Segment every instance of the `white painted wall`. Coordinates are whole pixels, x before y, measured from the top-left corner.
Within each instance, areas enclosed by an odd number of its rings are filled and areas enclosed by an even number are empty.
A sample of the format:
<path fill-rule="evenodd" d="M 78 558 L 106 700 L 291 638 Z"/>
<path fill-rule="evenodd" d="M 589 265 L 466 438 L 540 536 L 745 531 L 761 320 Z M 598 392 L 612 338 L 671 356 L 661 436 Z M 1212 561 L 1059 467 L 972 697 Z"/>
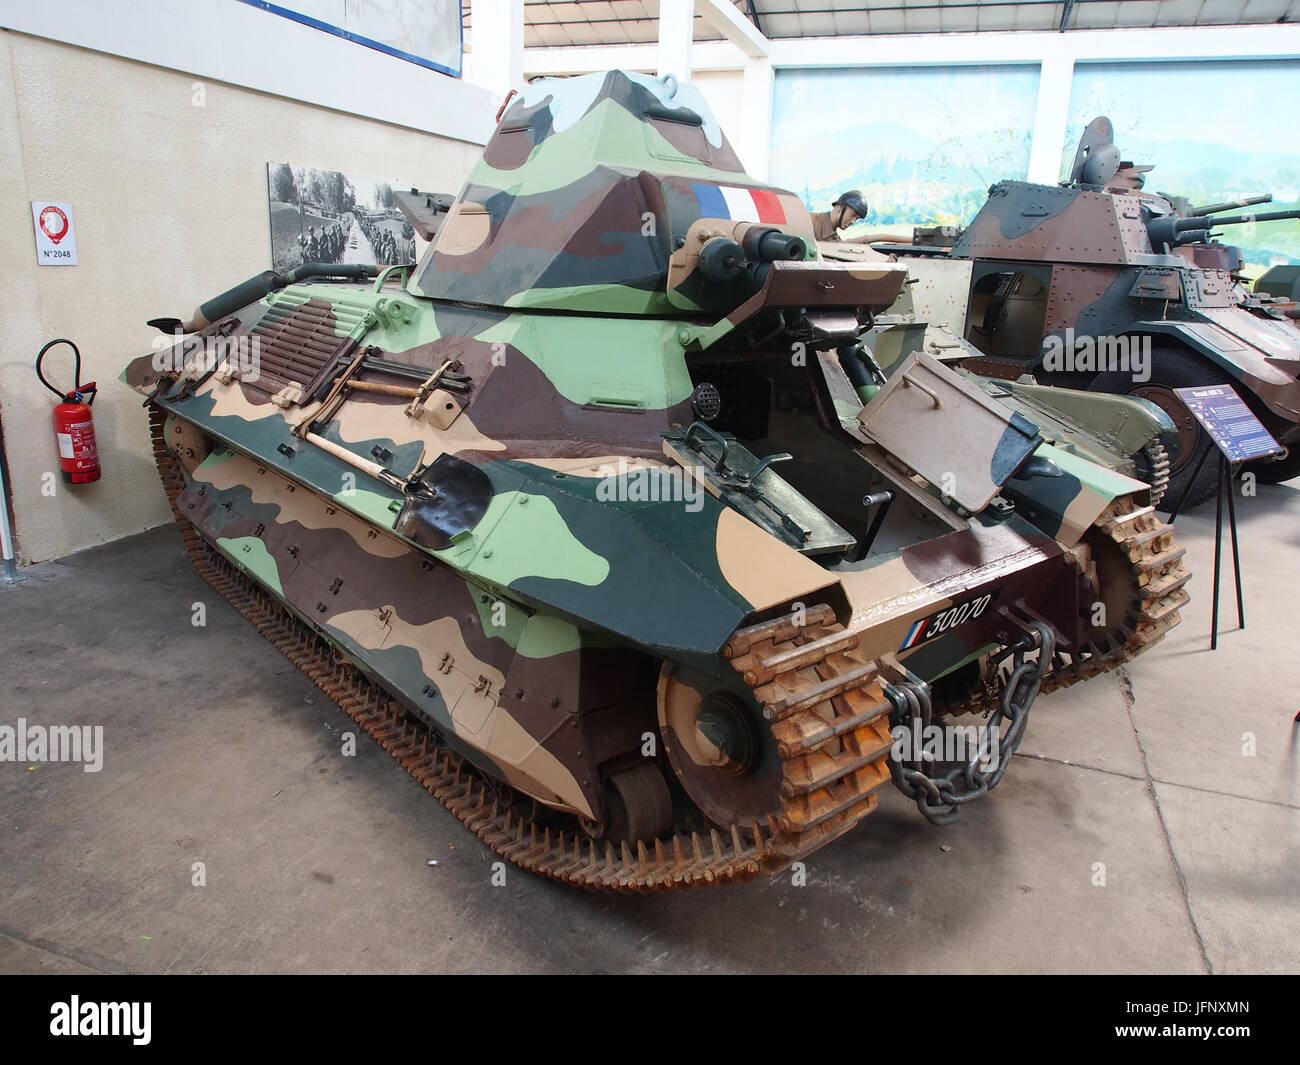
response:
<path fill-rule="evenodd" d="M 493 92 L 467 80 L 459 80 L 235 0 L 0 0 L 0 27 L 276 95 L 458 139 L 483 143 L 498 102 Z M 512 0 L 482 0 L 492 7 Z"/>
<path fill-rule="evenodd" d="M 477 145 L 206 79 L 198 107 L 195 76 L 14 32 L 0 33 L 0 276 L 5 288 L 0 320 L 0 416 L 9 466 L 22 561 L 50 560 L 169 520 L 153 464 L 141 398 L 116 380 L 129 357 L 149 350 L 154 332 L 143 324 L 150 317 L 187 314 L 197 303 L 270 266 L 266 161 L 287 161 L 364 175 L 401 176 L 435 189 L 459 189 L 480 151 Z M 41 475 L 58 469 L 50 412 L 55 399 L 37 383 L 31 364 L 42 342 L 55 337 L 69 337 L 82 348 L 84 380 L 96 379 L 102 388 L 94 412 L 104 477 L 97 485 L 71 487 L 58 480 L 54 498 L 41 495 Z M 68 201 L 74 206 L 80 266 L 36 266 L 30 200 Z M 425 70 L 425 105 L 438 111 L 437 88 L 459 82 Z M 66 377 L 63 349 L 55 349 L 46 368 Z"/>
<path fill-rule="evenodd" d="M 740 133 L 744 124 L 744 76 L 741 70 L 725 71 L 696 71 L 691 79 L 702 94 L 747 167 L 752 161 L 746 158 L 740 139 Z"/>

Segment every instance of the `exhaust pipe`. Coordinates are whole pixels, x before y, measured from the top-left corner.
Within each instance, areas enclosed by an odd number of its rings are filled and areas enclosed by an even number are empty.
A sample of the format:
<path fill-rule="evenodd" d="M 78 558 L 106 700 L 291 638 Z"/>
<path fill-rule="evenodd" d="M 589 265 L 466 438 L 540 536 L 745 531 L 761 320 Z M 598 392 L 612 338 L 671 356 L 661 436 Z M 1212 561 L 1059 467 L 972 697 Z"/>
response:
<path fill-rule="evenodd" d="M 305 263 L 283 275 L 271 270 L 264 271 L 199 305 L 188 321 L 172 318 L 152 318 L 147 324 L 169 335 L 197 332 L 239 309 L 291 284 L 317 277 L 324 277 L 361 281 L 377 276 L 379 267 L 367 264 L 343 264 Z"/>

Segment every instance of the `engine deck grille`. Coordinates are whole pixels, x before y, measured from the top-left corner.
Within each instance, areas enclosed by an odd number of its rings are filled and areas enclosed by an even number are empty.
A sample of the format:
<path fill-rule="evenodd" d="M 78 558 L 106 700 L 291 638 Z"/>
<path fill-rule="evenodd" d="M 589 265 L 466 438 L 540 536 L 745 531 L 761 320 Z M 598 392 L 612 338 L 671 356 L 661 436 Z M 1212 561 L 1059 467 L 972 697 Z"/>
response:
<path fill-rule="evenodd" d="M 278 298 L 249 332 L 258 339 L 258 373 L 244 381 L 248 386 L 273 395 L 294 384 L 305 387 L 346 344 L 368 308 L 366 304 L 344 298 L 333 303 L 318 299 L 303 299 L 288 293 Z"/>

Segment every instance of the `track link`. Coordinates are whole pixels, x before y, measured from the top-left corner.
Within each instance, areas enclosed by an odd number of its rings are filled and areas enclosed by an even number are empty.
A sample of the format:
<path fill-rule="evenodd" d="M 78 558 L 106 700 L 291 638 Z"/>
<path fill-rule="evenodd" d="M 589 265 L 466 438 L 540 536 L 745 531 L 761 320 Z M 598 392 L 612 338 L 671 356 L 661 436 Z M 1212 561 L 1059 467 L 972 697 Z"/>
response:
<path fill-rule="evenodd" d="M 1141 453 L 1145 468 L 1138 474 L 1140 478 L 1148 481 L 1151 487 L 1150 501 L 1152 505 L 1158 504 L 1167 493 L 1171 471 L 1171 460 L 1166 448 L 1157 441 L 1151 441 L 1144 446 Z"/>
<path fill-rule="evenodd" d="M 437 733 L 331 645 L 326 636 L 275 598 L 208 544 L 178 509 L 175 501 L 186 485 L 182 469 L 164 440 L 165 411 L 151 406 L 150 425 L 156 463 L 190 560 L 197 572 L 498 856 L 535 874 L 593 890 L 644 892 L 738 882 L 776 873 L 850 829 L 877 805 L 876 791 L 888 781 L 889 710 L 875 666 L 857 651 L 857 635 L 846 634 L 827 606 L 737 631 L 726 652 L 740 669 L 757 665 L 754 694 L 770 723 L 783 763 L 780 810 L 761 824 L 680 833 L 646 844 L 595 843 L 577 827 L 557 831 L 555 811 L 504 803 L 491 782 L 457 752 L 439 743 Z"/>
<path fill-rule="evenodd" d="M 859 651 L 857 634 L 845 630 L 828 607 L 823 605 L 736 631 L 722 651 L 751 689 L 775 740 L 781 761 L 780 810 L 774 817 L 777 833 L 769 845 L 786 858 L 784 864 L 795 862 L 850 829 L 878 805 L 877 791 L 891 779 L 887 760 L 892 743 L 889 727 L 890 703 L 884 693 L 878 664 Z"/>

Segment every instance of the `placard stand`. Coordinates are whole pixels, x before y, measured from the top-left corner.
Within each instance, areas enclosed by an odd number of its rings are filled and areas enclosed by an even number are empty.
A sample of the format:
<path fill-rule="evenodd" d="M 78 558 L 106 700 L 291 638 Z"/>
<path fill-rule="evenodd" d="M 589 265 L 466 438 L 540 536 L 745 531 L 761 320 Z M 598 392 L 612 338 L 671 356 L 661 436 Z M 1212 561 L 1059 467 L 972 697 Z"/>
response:
<path fill-rule="evenodd" d="M 1238 535 L 1232 483 L 1235 473 L 1235 465 L 1216 447 L 1205 452 L 1196 466 L 1186 489 L 1170 516 L 1168 524 L 1173 525 L 1191 487 L 1212 450 L 1216 451 L 1219 474 L 1219 480 L 1216 504 L 1216 525 L 1212 601 L 1211 651 L 1217 648 L 1219 596 L 1223 523 L 1222 519 L 1224 499 L 1227 499 L 1237 605 L 1239 630 L 1244 630 L 1244 606 L 1238 548 Z"/>
<path fill-rule="evenodd" d="M 1241 578 L 1235 505 L 1232 484 L 1237 462 L 1287 454 L 1229 384 L 1174 389 L 1210 439 L 1217 454 L 1218 482 L 1210 650 L 1217 650 L 1219 594 L 1221 563 L 1224 501 L 1226 497 L 1229 518 L 1239 629 L 1244 630 L 1244 600 Z M 1179 501 L 1170 513 L 1169 524 L 1173 524 L 1212 450 L 1207 448 L 1198 461 Z"/>

